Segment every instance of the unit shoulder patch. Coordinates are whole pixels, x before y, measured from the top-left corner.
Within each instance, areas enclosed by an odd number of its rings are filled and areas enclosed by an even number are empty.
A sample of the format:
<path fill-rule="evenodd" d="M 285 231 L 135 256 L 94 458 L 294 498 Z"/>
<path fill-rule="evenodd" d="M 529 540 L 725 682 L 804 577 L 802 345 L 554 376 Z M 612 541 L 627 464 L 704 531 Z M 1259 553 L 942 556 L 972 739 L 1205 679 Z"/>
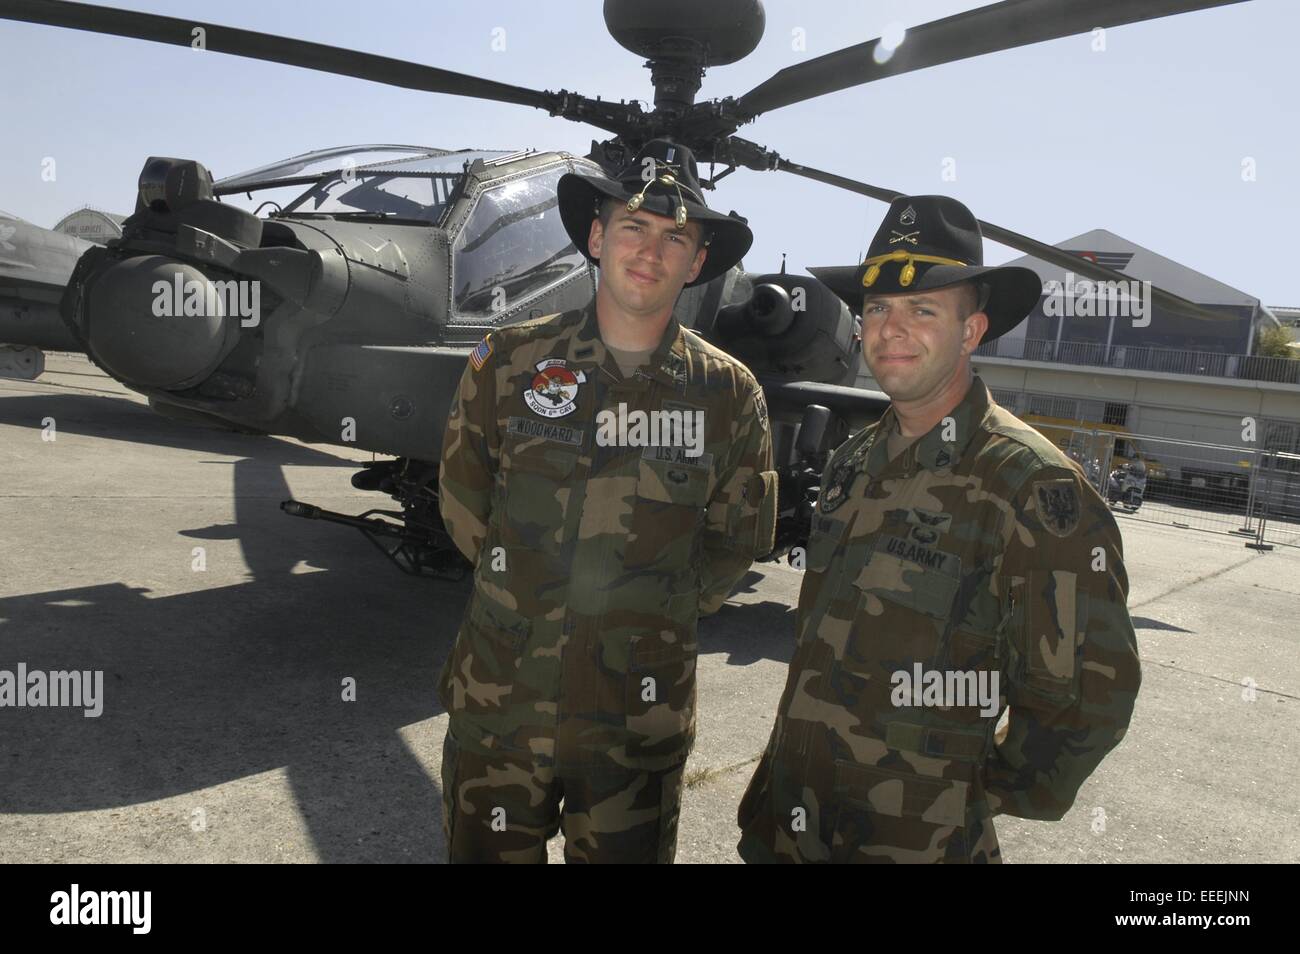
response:
<path fill-rule="evenodd" d="M 1057 537 L 1067 537 L 1075 530 L 1081 520 L 1081 503 L 1075 482 L 1068 478 L 1035 481 L 1033 486 L 1039 518 L 1044 528 Z"/>

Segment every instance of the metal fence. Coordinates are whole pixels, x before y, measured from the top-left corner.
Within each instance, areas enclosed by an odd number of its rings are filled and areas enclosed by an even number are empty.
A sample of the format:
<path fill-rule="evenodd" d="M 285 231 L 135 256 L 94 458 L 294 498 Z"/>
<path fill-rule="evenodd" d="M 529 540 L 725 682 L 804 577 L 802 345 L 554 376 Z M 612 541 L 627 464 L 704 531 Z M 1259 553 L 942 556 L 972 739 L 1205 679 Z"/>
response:
<path fill-rule="evenodd" d="M 1300 360 L 1296 359 L 1099 343 L 1009 338 L 1004 337 L 976 349 L 975 356 L 996 357 L 1135 370 L 1286 383 L 1300 383 Z"/>
<path fill-rule="evenodd" d="M 1036 426 L 1077 462 L 1104 499 L 1112 471 L 1138 457 L 1147 471 L 1147 485 L 1141 504 L 1131 515 L 1134 519 L 1188 529 L 1231 534 L 1250 547 L 1265 548 L 1277 545 L 1300 546 L 1300 454 L 1271 449 L 1180 441 L 1162 437 L 1098 429 Z M 1125 509 L 1120 501 L 1111 503 L 1114 509 Z"/>

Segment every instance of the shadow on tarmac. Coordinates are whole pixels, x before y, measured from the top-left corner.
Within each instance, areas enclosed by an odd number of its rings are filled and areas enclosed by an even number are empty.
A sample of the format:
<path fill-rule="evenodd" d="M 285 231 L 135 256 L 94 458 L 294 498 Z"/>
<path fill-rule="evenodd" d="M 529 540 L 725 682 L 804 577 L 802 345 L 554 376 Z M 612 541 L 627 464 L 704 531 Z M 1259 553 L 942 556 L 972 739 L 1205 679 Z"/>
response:
<path fill-rule="evenodd" d="M 795 639 L 795 611 L 793 607 L 777 601 L 767 600 L 762 602 L 734 606 L 726 605 L 711 617 L 701 617 L 698 628 L 699 653 L 726 653 L 728 665 L 744 666 L 763 659 L 771 659 L 788 664 L 793 654 Z M 742 579 L 732 594 L 754 593 L 765 574 L 752 568 Z"/>
<path fill-rule="evenodd" d="M 337 467 L 342 487 L 355 462 L 276 439 L 178 425 L 128 401 L 73 395 L 23 395 L 0 401 L 0 422 L 40 429 L 42 417 L 55 417 L 59 432 L 238 456 L 233 465 L 234 523 L 182 530 L 183 537 L 237 540 L 250 576 L 246 582 L 171 596 L 151 597 L 148 589 L 117 583 L 49 590 L 0 600 L 0 668 L 104 670 L 104 709 L 98 718 L 85 718 L 81 709 L 7 709 L 0 747 L 0 813 L 47 813 L 100 809 L 164 799 L 287 766 L 287 778 L 320 858 L 326 861 L 431 861 L 443 858 L 440 788 L 410 752 L 397 730 L 439 714 L 434 684 L 468 595 L 468 584 L 406 578 L 346 528 L 293 520 L 279 511 L 279 502 L 291 496 L 282 465 Z M 84 560 L 96 561 L 95 526 L 85 526 Z M 342 702 L 343 679 L 356 680 L 356 702 Z M 40 542 L 35 540 L 24 550 L 39 560 Z"/>
<path fill-rule="evenodd" d="M 284 767 L 299 810 L 321 861 L 442 861 L 441 788 L 410 751 L 398 730 L 441 714 L 434 686 L 468 598 L 470 582 L 414 579 L 399 573 L 353 533 L 337 526 L 293 520 L 278 509 L 291 494 L 281 468 L 286 465 L 339 467 L 341 487 L 356 462 L 281 440 L 176 424 L 133 402 L 87 395 L 13 395 L 0 402 L 0 423 L 40 429 L 42 417 L 55 417 L 60 433 L 233 456 L 234 523 L 184 529 L 184 538 L 237 540 L 250 576 L 244 583 L 156 598 L 148 588 L 115 583 L 58 589 L 0 599 L 0 669 L 104 670 L 104 713 L 86 719 L 80 709 L 7 709 L 0 747 L 0 813 L 54 813 L 104 809 L 171 798 Z M 727 653 L 730 665 L 746 665 L 766 656 L 788 662 L 793 648 L 793 609 L 771 601 L 723 610 L 700 623 L 701 653 Z M 96 561 L 96 527 L 85 526 L 84 560 Z M 751 593 L 762 575 L 751 570 L 737 590 Z M 342 702 L 344 679 L 355 679 L 356 702 Z M 239 818 L 219 819 L 206 808 L 211 824 L 239 824 Z M 205 807 L 202 793 L 184 811 Z M 39 559 L 38 540 L 25 549 Z"/>
<path fill-rule="evenodd" d="M 1134 616 L 1130 619 L 1135 630 L 1152 630 L 1167 631 L 1179 633 L 1190 633 L 1194 631 L 1158 620 L 1146 617 Z"/>

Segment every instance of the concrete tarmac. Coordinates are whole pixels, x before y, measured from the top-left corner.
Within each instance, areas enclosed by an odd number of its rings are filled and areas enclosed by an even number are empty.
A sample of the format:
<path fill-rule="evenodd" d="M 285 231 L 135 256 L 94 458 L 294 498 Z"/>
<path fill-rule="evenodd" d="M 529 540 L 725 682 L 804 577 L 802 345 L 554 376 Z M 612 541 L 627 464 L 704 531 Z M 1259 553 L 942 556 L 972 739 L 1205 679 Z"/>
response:
<path fill-rule="evenodd" d="M 391 503 L 388 498 L 352 489 L 348 479 L 370 453 L 203 429 L 171 422 L 78 356 L 51 355 L 37 382 L 0 380 L 0 670 L 104 670 L 103 713 L 94 719 L 73 708 L 0 708 L 0 862 L 442 861 L 439 765 L 446 720 L 433 688 L 468 596 L 468 584 L 402 575 L 354 530 L 285 516 L 278 505 L 289 497 L 352 514 Z M 1241 538 L 1153 524 L 1120 515 L 1144 680 L 1129 735 L 1084 786 L 1072 810 L 1056 824 L 999 818 L 997 826 L 1007 862 L 1297 862 L 1300 854 L 1300 547 L 1256 553 Z M 700 625 L 698 742 L 688 765 L 677 861 L 737 863 L 735 808 L 766 741 L 790 656 L 800 573 L 784 565 L 762 565 L 750 573 L 727 607 Z M 347 679 L 355 682 L 355 701 L 343 701 Z"/>

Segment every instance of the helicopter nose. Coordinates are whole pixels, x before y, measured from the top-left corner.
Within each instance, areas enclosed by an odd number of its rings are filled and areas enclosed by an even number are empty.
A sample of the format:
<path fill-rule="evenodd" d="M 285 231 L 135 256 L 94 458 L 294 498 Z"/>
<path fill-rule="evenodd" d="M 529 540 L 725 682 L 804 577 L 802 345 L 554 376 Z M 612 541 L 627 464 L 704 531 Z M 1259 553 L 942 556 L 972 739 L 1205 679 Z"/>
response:
<path fill-rule="evenodd" d="M 196 267 L 153 254 L 114 263 L 96 278 L 92 275 L 85 293 L 86 335 L 90 351 L 111 374 L 133 384 L 176 390 L 194 385 L 209 375 L 238 341 L 239 319 L 227 317 L 227 289 L 219 289 Z"/>

